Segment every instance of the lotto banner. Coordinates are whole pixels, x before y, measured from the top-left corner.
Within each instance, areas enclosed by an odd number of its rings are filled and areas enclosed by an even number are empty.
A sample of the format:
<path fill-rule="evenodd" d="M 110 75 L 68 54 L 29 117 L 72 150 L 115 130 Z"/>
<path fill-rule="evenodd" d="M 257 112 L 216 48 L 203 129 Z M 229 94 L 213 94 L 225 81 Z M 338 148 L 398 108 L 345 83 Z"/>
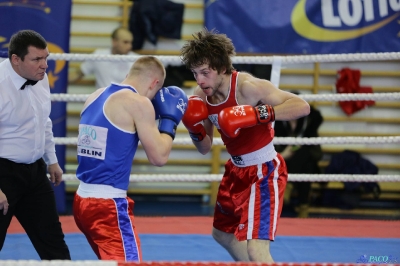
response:
<path fill-rule="evenodd" d="M 29 29 L 37 31 L 46 39 L 50 53 L 69 53 L 70 24 L 71 12 L 71 0 L 43 0 L 39 1 L 25 0 L 0 0 L 0 50 L 7 53 L 9 40 L 13 33 L 23 29 Z M 68 65 L 66 61 L 62 61 L 48 60 L 48 66 L 47 73 L 49 80 L 50 88 L 52 93 L 66 93 L 67 89 L 68 73 Z M 52 102 L 51 118 L 53 122 L 53 130 L 55 137 L 66 137 L 66 102 Z M 65 212 L 65 186 L 63 182 L 61 186 L 55 187 L 58 211 Z M 60 166 L 65 170 L 65 145 L 56 145 L 56 152 Z"/>
<path fill-rule="evenodd" d="M 286 0 L 282 1 L 272 0 L 205 0 L 205 26 L 209 29 L 215 29 L 231 38 L 238 52 L 247 53 L 312 54 L 388 52 L 398 52 L 400 45 L 400 29 L 399 25 L 400 7 L 400 0 Z"/>

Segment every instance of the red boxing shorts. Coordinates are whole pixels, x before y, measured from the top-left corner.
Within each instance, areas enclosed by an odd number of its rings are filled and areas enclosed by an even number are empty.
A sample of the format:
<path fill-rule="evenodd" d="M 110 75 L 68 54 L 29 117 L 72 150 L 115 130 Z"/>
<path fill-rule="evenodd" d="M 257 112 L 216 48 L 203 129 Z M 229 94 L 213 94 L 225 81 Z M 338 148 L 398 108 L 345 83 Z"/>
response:
<path fill-rule="evenodd" d="M 227 233 L 233 233 L 239 241 L 255 239 L 274 240 L 280 215 L 282 210 L 284 194 L 287 182 L 288 175 L 285 161 L 280 155 L 275 152 L 272 160 L 261 163 L 246 166 L 246 160 L 240 159 L 240 167 L 236 163 L 239 156 L 232 157 L 225 165 L 225 172 L 219 187 L 214 214 L 214 220 L 213 224 L 214 228 Z"/>
<path fill-rule="evenodd" d="M 99 259 L 104 260 L 133 261 L 138 262 L 142 261 L 142 256 L 140 246 L 140 240 L 133 224 L 134 219 L 133 212 L 134 201 L 128 197 L 124 198 L 113 198 L 107 199 L 90 197 L 84 198 L 75 193 L 74 199 L 73 210 L 75 221 L 79 229 L 83 232 L 96 255 Z"/>

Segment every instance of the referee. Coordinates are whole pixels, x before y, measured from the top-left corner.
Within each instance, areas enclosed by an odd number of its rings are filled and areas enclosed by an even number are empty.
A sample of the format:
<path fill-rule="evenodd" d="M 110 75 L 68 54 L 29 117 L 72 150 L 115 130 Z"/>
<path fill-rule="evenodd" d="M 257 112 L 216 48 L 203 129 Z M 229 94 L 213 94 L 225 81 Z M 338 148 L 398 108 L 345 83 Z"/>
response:
<path fill-rule="evenodd" d="M 58 163 L 55 151 L 55 146 L 52 129 L 52 122 L 49 117 L 51 109 L 50 89 L 46 72 L 49 53 L 45 39 L 37 32 L 30 30 L 21 30 L 11 37 L 9 45 L 8 58 L 0 63 L 0 222 L 0 251 L 3 246 L 8 228 L 13 216 L 17 218 L 29 237 L 34 247 L 42 260 L 70 260 L 70 253 L 65 241 L 56 207 L 54 192 L 47 175 L 47 170 L 50 175 L 51 182 L 56 186 L 60 184 L 63 172 Z"/>

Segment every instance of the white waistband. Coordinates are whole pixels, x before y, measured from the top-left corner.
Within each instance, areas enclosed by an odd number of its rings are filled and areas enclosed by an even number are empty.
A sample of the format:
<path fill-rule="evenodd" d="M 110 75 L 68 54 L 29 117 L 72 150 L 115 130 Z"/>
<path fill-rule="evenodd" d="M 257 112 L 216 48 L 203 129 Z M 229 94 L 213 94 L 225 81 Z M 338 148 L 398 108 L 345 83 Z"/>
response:
<path fill-rule="evenodd" d="M 121 189 L 115 188 L 109 185 L 97 184 L 90 184 L 80 181 L 80 183 L 76 193 L 80 196 L 84 198 L 90 198 L 88 197 L 97 198 L 103 198 L 107 199 L 114 198 L 125 198 L 127 195 L 127 191 Z"/>
<path fill-rule="evenodd" d="M 239 167 L 243 167 L 260 164 L 260 163 L 264 163 L 272 160 L 276 157 L 277 153 L 275 150 L 273 143 L 271 142 L 266 146 L 260 149 L 250 153 L 242 155 L 233 156 L 232 154 L 231 159 L 231 160 L 234 165 Z"/>

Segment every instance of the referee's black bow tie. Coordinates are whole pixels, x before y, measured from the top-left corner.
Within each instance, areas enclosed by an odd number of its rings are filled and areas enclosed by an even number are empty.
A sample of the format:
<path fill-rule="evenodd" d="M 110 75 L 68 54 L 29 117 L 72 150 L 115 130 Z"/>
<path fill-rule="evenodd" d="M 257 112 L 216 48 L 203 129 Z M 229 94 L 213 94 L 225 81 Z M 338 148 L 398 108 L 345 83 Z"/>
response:
<path fill-rule="evenodd" d="M 36 84 L 38 81 L 30 80 L 28 79 L 21 87 L 20 89 L 22 90 L 26 87 L 25 86 L 29 85 L 33 85 L 32 86 Z"/>

